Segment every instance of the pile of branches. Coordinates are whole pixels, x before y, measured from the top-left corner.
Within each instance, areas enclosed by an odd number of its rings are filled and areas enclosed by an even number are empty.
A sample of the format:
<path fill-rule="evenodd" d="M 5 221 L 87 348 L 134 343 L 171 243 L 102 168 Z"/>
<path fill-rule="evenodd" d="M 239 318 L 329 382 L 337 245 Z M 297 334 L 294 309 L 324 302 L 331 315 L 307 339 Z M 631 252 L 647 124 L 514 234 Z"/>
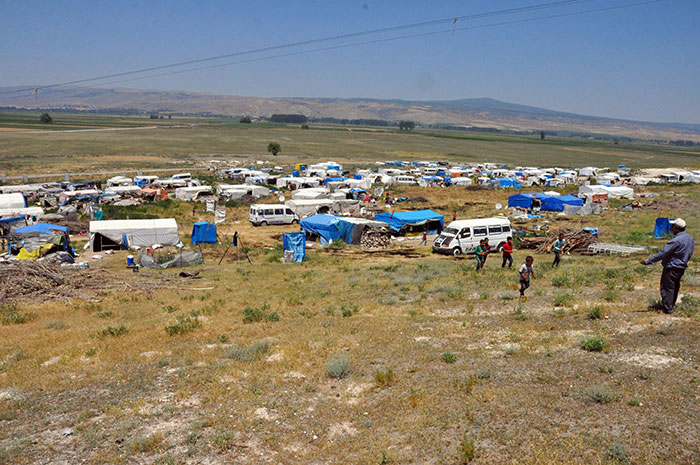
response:
<path fill-rule="evenodd" d="M 391 243 L 391 237 L 389 232 L 377 230 L 365 229 L 362 233 L 361 237 L 360 242 L 361 247 L 367 249 L 386 248 L 390 247 Z"/>
<path fill-rule="evenodd" d="M 583 253 L 587 251 L 589 245 L 600 242 L 599 238 L 590 232 L 582 229 L 578 230 L 568 228 L 554 232 L 550 236 L 540 237 L 522 238 L 518 248 L 523 249 L 531 249 L 538 253 L 550 253 L 554 242 L 558 239 L 559 233 L 563 234 L 566 244 L 563 250 L 565 252 Z"/>
<path fill-rule="evenodd" d="M 68 267 L 62 267 L 58 264 L 47 261 L 23 261 L 0 265 L 0 280 L 3 284 L 0 288 L 0 302 L 39 296 L 49 297 L 63 297 L 74 296 L 77 290 L 87 288 L 99 289 L 104 286 L 104 273 L 100 277 L 96 272 L 89 270 L 84 270 Z"/>

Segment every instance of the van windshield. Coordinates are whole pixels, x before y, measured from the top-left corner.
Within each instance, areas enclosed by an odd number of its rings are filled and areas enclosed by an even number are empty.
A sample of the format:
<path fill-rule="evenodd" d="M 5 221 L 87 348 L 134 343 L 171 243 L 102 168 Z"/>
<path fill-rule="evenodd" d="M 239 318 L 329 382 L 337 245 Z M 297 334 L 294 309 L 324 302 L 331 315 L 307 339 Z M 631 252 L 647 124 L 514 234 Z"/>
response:
<path fill-rule="evenodd" d="M 448 227 L 444 229 L 443 232 L 444 233 L 452 235 L 456 235 L 457 234 L 459 230 L 455 228 Z"/>

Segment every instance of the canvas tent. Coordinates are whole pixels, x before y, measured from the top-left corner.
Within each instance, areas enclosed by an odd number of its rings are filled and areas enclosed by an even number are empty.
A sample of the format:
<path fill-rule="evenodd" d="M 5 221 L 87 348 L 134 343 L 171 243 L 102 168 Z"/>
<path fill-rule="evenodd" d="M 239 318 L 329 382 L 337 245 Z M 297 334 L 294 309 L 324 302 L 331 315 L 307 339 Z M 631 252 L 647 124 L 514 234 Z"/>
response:
<path fill-rule="evenodd" d="M 202 221 L 194 223 L 191 235 L 191 244 L 196 245 L 202 243 L 217 243 L 217 226 L 213 224 L 206 221 Z"/>
<path fill-rule="evenodd" d="M 421 232 L 427 227 L 430 234 L 442 231 L 444 227 L 444 220 L 442 215 L 431 210 L 428 209 L 424 210 L 401 212 L 389 212 L 381 213 L 375 216 L 375 220 L 387 223 L 392 231 L 402 234 L 413 232 Z"/>
<path fill-rule="evenodd" d="M 22 193 L 9 193 L 7 194 L 0 194 L 0 209 L 26 208 L 27 204 L 26 199 Z"/>
<path fill-rule="evenodd" d="M 541 210 L 546 211 L 564 211 L 566 205 L 577 206 L 584 206 L 584 200 L 571 195 L 561 195 L 559 196 L 548 196 L 542 200 L 541 205 Z"/>
<path fill-rule="evenodd" d="M 632 199 L 634 196 L 634 190 L 631 188 L 623 186 L 614 186 L 592 185 L 584 185 L 579 187 L 579 194 L 608 194 L 608 198 L 625 198 Z"/>
<path fill-rule="evenodd" d="M 150 247 L 156 244 L 167 246 L 179 243 L 178 228 L 175 218 L 157 219 L 114 220 L 102 221 L 91 221 L 89 226 L 90 244 L 93 252 L 104 250 L 134 247 Z"/>

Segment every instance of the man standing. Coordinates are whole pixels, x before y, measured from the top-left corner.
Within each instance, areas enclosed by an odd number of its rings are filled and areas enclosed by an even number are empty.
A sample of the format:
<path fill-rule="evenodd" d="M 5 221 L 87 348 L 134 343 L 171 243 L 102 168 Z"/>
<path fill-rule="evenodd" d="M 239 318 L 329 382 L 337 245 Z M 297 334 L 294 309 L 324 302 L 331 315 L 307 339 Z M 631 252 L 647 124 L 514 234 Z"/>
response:
<path fill-rule="evenodd" d="M 681 217 L 671 221 L 673 237 L 664 247 L 662 251 L 645 260 L 640 261 L 642 265 L 648 265 L 661 261 L 663 268 L 660 284 L 661 304 L 663 313 L 671 313 L 676 303 L 680 287 L 680 282 L 689 261 L 694 251 L 694 242 L 691 236 L 685 232 L 686 227 L 686 223 Z"/>
<path fill-rule="evenodd" d="M 561 254 L 566 244 L 566 240 L 564 238 L 564 234 L 560 233 L 557 240 L 553 243 L 552 250 L 555 255 L 554 260 L 552 264 L 552 268 L 558 267 L 560 262 Z"/>

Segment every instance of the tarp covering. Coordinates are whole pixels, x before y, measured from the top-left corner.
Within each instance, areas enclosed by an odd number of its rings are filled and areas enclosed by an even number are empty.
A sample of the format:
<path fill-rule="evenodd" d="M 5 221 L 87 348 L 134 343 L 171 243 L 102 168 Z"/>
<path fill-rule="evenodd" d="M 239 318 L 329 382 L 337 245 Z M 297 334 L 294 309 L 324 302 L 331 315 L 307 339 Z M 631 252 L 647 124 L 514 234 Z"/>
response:
<path fill-rule="evenodd" d="M 656 218 L 655 224 L 654 233 L 655 238 L 662 238 L 668 235 L 672 234 L 670 219 L 666 218 Z"/>
<path fill-rule="evenodd" d="M 160 244 L 166 246 L 171 245 L 175 245 L 179 242 L 178 227 L 175 218 L 164 218 L 160 219 L 111 220 L 105 221 L 90 221 L 90 241 L 93 251 L 95 251 L 95 235 L 99 235 L 117 244 L 123 244 L 123 235 L 127 238 L 129 246 L 149 247 L 155 244 Z"/>
<path fill-rule="evenodd" d="M 138 265 L 145 268 L 161 268 L 163 269 L 177 267 L 183 267 L 203 264 L 203 256 L 201 253 L 192 251 L 186 251 L 174 255 L 170 255 L 157 260 L 153 257 L 145 253 L 140 252 L 137 258 Z"/>
<path fill-rule="evenodd" d="M 69 246 L 69 231 L 68 227 L 46 223 L 38 223 L 36 224 L 22 227 L 15 230 L 15 234 L 22 235 L 31 236 L 35 238 L 32 242 L 36 243 L 37 245 L 44 242 L 49 242 L 49 248 L 56 244 L 61 250 L 67 250 Z M 34 247 L 28 245 L 28 241 L 25 247 L 29 250 L 34 250 Z"/>
<path fill-rule="evenodd" d="M 392 230 L 398 232 L 407 226 L 419 226 L 431 222 L 439 221 L 441 231 L 444 227 L 444 220 L 442 215 L 431 210 L 424 210 L 401 212 L 389 212 L 381 213 L 375 216 L 375 220 L 387 223 Z"/>
<path fill-rule="evenodd" d="M 61 231 L 68 235 L 69 233 L 68 227 L 64 226 L 51 224 L 47 223 L 38 223 L 36 224 L 19 228 L 15 232 L 18 234 L 35 233 L 52 234 L 57 231 Z"/>
<path fill-rule="evenodd" d="M 560 196 L 548 196 L 542 200 L 541 205 L 541 210 L 546 211 L 564 211 L 564 205 L 579 206 L 585 205 L 583 199 L 570 195 L 562 195 Z"/>
<path fill-rule="evenodd" d="M 539 199 L 543 204 L 545 200 L 551 197 L 541 193 L 522 193 L 509 196 L 508 201 L 508 207 L 519 207 L 528 209 L 532 207 L 532 203 L 533 199 Z"/>
<path fill-rule="evenodd" d="M 299 232 L 295 233 L 283 233 L 283 247 L 285 251 L 289 250 L 293 251 L 294 255 L 294 262 L 302 262 L 305 257 L 305 245 L 306 237 L 303 232 Z"/>
<path fill-rule="evenodd" d="M 352 243 L 352 223 L 344 222 L 334 216 L 325 214 L 317 214 L 300 221 L 300 226 L 305 232 L 318 235 L 322 245 L 326 245 L 337 239 L 343 239 L 348 243 Z"/>
<path fill-rule="evenodd" d="M 194 246 L 200 243 L 217 243 L 217 227 L 213 224 L 206 221 L 202 221 L 194 223 L 191 235 L 191 242 Z"/>

